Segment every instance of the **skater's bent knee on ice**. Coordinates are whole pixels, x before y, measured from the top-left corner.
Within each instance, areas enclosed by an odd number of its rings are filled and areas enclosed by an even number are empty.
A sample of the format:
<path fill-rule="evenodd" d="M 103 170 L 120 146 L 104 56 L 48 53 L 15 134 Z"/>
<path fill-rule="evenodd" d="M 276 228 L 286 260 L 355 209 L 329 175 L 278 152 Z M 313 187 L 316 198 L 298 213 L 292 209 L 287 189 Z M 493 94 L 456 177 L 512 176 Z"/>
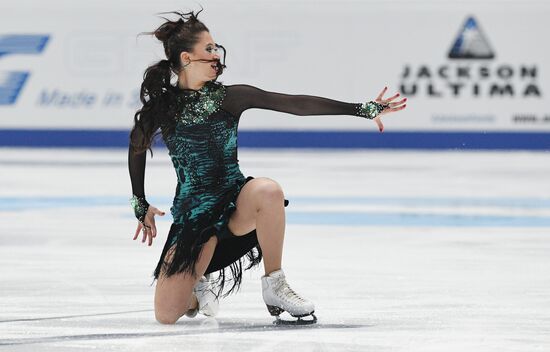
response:
<path fill-rule="evenodd" d="M 156 319 L 159 323 L 168 325 L 169 324 L 174 324 L 179 320 L 177 319 L 181 318 L 173 314 L 163 314 L 156 312 L 155 313 L 155 317 Z"/>

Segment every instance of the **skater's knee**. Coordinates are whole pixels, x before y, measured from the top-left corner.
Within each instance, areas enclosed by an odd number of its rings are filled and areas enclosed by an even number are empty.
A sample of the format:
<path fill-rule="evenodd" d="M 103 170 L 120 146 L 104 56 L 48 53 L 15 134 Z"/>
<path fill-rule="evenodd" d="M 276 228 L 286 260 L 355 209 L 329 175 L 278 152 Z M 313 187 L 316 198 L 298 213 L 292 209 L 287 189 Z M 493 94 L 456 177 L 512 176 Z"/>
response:
<path fill-rule="evenodd" d="M 258 198 L 260 204 L 262 205 L 267 202 L 267 203 L 271 203 L 275 200 L 280 199 L 284 199 L 284 195 L 282 187 L 275 181 L 268 178 L 266 178 L 258 188 Z"/>
<path fill-rule="evenodd" d="M 175 324 L 179 318 L 180 317 L 173 314 L 170 314 L 170 312 L 163 312 L 155 311 L 155 317 L 158 322 L 162 324 L 166 324 L 168 325 Z"/>

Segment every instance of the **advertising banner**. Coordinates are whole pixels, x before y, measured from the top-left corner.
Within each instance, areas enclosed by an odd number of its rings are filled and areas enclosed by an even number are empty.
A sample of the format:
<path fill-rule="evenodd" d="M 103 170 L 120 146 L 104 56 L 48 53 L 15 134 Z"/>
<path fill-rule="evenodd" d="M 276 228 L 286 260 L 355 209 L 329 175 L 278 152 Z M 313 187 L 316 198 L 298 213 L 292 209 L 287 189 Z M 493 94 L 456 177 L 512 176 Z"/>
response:
<path fill-rule="evenodd" d="M 376 135 L 371 144 L 381 143 L 387 147 L 413 147 L 427 138 L 444 146 L 448 136 L 458 136 L 472 142 L 472 136 L 486 138 L 489 146 L 514 148 L 520 139 L 521 148 L 549 148 L 550 124 L 550 49 L 543 39 L 549 28 L 550 3 L 535 1 L 498 2 L 492 1 L 297 1 L 258 2 L 254 1 L 204 1 L 187 8 L 178 1 L 137 2 L 119 1 L 46 1 L 4 1 L 0 9 L 0 133 L 4 144 L 24 145 L 31 135 L 47 139 L 53 135 L 58 142 L 76 132 L 93 139 L 93 134 L 126 136 L 140 103 L 138 95 L 145 68 L 165 57 L 161 43 L 152 36 L 137 34 L 153 30 L 165 21 L 159 16 L 174 17 L 160 12 L 203 10 L 199 15 L 215 40 L 227 49 L 226 70 L 217 80 L 225 84 L 249 84 L 268 91 L 290 94 L 311 95 L 357 103 L 373 100 L 386 85 L 389 89 L 386 98 L 397 92 L 408 98 L 407 109 L 384 117 L 384 137 Z M 349 135 L 360 140 L 379 133 L 374 122 L 353 116 L 299 116 L 261 109 L 249 109 L 241 117 L 239 128 L 247 141 L 267 139 L 254 137 L 270 135 L 277 139 L 300 137 Z M 342 138 L 321 138 L 322 143 L 308 146 L 338 147 Z M 369 141 L 356 146 L 370 146 Z"/>

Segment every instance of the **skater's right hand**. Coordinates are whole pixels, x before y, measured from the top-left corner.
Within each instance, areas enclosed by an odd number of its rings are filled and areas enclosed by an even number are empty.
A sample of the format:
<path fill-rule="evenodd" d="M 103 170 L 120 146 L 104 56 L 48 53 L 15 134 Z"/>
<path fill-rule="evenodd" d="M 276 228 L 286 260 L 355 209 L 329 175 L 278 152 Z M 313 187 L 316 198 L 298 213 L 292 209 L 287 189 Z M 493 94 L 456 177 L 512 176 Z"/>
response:
<path fill-rule="evenodd" d="M 133 240 L 136 240 L 139 235 L 140 231 L 143 233 L 142 243 L 144 243 L 147 238 L 148 240 L 148 246 L 152 246 L 152 239 L 156 236 L 157 232 L 155 222 L 154 215 L 164 216 L 165 214 L 164 212 L 151 205 L 149 205 L 147 212 L 145 216 L 144 223 L 139 222 Z"/>

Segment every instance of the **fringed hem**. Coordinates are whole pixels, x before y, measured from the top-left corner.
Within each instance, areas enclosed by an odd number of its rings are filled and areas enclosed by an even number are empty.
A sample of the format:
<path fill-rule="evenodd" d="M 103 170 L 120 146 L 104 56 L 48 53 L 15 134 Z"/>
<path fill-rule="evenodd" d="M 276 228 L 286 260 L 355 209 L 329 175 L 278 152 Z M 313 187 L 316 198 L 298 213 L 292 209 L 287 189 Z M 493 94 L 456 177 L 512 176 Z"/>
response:
<path fill-rule="evenodd" d="M 229 192 L 220 202 L 221 206 L 192 221 L 188 221 L 182 224 L 173 222 L 156 268 L 153 275 L 156 281 L 159 277 L 162 270 L 167 277 L 178 273 L 187 273 L 196 275 L 195 265 L 204 245 L 213 236 L 222 236 L 223 230 L 227 225 L 230 217 L 236 209 L 236 200 L 240 191 L 246 182 L 255 177 L 249 176 L 243 183 L 237 182 L 237 186 L 233 192 Z M 248 266 L 243 270 L 247 270 L 259 264 L 262 259 L 262 253 L 258 244 L 236 261 L 218 271 L 219 275 L 214 281 L 218 288 L 218 297 L 220 297 L 228 281 L 232 281 L 232 287 L 222 296 L 224 297 L 238 290 L 242 281 L 243 259 L 246 255 Z M 174 245 L 173 240 L 175 235 L 177 239 L 171 262 L 165 262 L 165 258 L 169 251 Z M 228 268 L 230 272 L 230 277 L 225 273 Z M 289 202 L 285 200 L 285 206 Z"/>
<path fill-rule="evenodd" d="M 217 277 L 211 281 L 218 287 L 218 291 L 216 294 L 218 298 L 222 298 L 239 291 L 242 280 L 243 271 L 248 270 L 260 264 L 262 259 L 262 252 L 260 246 L 257 245 L 241 257 L 229 265 L 218 270 L 217 273 Z M 232 287 L 227 292 L 222 295 L 224 289 L 230 281 Z M 243 264 L 248 261 L 248 265 L 243 269 Z M 229 275 L 228 277 L 227 271 L 229 271 Z"/>

